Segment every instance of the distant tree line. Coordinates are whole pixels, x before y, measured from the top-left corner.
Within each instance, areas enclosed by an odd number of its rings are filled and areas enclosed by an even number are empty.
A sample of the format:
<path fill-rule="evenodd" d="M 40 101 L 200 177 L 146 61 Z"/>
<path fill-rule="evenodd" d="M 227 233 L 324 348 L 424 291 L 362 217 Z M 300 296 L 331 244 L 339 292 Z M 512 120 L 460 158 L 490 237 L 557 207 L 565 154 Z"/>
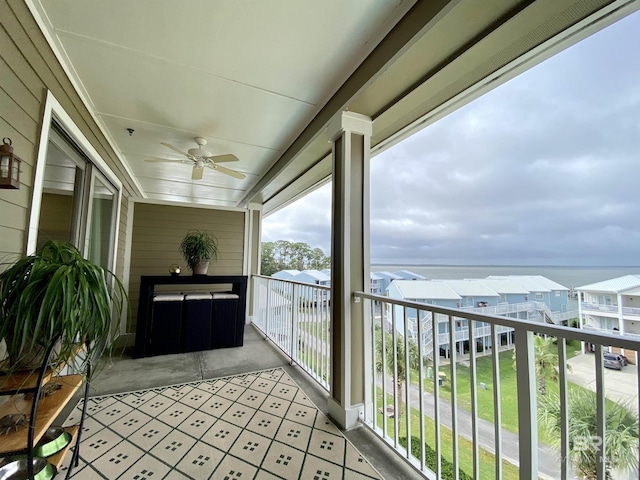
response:
<path fill-rule="evenodd" d="M 326 256 L 320 248 L 311 248 L 307 243 L 301 242 L 291 242 L 284 240 L 279 240 L 274 242 L 263 242 L 261 246 L 261 274 L 267 276 L 282 270 L 294 269 L 299 270 L 314 269 L 321 270 L 330 267 L 330 257 Z"/>

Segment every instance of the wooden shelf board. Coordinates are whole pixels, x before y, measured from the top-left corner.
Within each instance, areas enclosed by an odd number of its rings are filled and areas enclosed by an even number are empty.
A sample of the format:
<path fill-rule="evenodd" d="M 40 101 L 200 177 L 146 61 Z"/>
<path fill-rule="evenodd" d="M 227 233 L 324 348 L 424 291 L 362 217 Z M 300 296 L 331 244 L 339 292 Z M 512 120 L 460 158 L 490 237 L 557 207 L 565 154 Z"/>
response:
<path fill-rule="evenodd" d="M 34 444 L 36 444 L 62 410 L 67 403 L 83 383 L 83 375 L 68 375 L 56 377 L 55 381 L 62 383 L 62 388 L 56 391 L 51 395 L 40 400 L 36 417 L 35 426 Z M 0 436 L 0 455 L 26 449 L 28 445 L 28 421 L 30 416 L 32 401 L 24 399 L 22 393 L 12 396 L 6 403 L 0 406 L 0 417 L 9 414 L 22 413 L 27 416 L 27 423 L 5 436 Z"/>
<path fill-rule="evenodd" d="M 0 395 L 4 392 L 11 392 L 23 390 L 34 389 L 37 384 L 40 368 L 38 368 L 34 371 L 28 372 L 17 372 L 8 376 L 0 376 Z M 67 364 L 67 362 L 62 363 L 55 369 L 49 367 L 43 379 L 43 384 L 48 383 L 51 379 L 51 377 L 63 369 Z M 84 348 L 80 343 L 75 350 L 73 355 L 74 357 L 80 353 Z"/>
<path fill-rule="evenodd" d="M 47 457 L 47 461 L 55 467 L 57 472 L 59 471 L 65 457 L 65 456 L 74 443 L 79 429 L 79 425 L 74 426 L 66 427 L 65 426 L 65 430 L 71 435 L 71 439 L 67 446 L 65 446 L 62 450 L 51 456 Z"/>

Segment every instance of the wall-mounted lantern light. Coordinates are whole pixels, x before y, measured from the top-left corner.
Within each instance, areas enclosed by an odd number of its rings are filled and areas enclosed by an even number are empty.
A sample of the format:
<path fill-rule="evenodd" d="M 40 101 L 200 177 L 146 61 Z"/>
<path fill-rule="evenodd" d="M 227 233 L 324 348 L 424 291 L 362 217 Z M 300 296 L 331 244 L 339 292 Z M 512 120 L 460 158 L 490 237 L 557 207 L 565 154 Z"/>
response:
<path fill-rule="evenodd" d="M 11 139 L 7 138 L 3 138 L 3 145 L 0 145 L 0 188 L 7 189 L 19 189 L 20 185 L 19 178 L 21 159 L 14 154 Z"/>

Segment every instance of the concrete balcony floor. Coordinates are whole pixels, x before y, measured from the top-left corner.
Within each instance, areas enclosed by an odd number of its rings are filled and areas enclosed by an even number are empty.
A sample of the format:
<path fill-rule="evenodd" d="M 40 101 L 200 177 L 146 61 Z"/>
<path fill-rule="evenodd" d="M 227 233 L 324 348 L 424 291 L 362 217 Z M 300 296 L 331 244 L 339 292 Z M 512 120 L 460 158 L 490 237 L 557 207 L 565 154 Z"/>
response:
<path fill-rule="evenodd" d="M 271 342 L 267 340 L 251 326 L 246 326 L 243 347 L 135 359 L 126 353 L 120 355 L 116 351 L 112 358 L 102 361 L 91 385 L 90 396 L 97 396 L 134 391 L 247 373 L 273 368 L 281 367 L 289 374 L 323 413 L 327 414 L 327 393 L 299 367 L 289 365 L 289 361 Z M 343 433 L 348 439 L 385 479 L 417 479 L 419 474 L 402 461 L 392 449 L 387 446 L 365 427 L 359 427 Z M 64 411 L 62 416 L 69 413 Z"/>

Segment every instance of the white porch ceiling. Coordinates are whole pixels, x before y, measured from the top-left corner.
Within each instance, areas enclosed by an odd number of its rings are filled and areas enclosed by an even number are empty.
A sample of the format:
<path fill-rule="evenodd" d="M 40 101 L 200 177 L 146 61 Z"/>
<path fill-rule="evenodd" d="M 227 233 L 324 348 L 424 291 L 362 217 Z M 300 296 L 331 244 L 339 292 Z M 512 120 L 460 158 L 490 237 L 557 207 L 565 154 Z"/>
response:
<path fill-rule="evenodd" d="M 280 0 L 261 1 L 195 0 L 102 0 L 31 0 L 32 7 L 96 119 L 135 176 L 146 197 L 154 200 L 237 207 L 253 201 L 264 205 L 267 212 L 278 208 L 331 174 L 330 148 L 323 129 L 336 112 L 346 108 L 375 118 L 372 145 L 391 144 L 421 121 L 431 122 L 450 101 L 482 81 L 496 85 L 517 72 L 517 68 L 491 79 L 504 67 L 562 31 L 573 28 L 578 34 L 565 45 L 589 33 L 585 18 L 610 4 L 609 10 L 637 8 L 637 1 L 580 0 L 457 0 L 329 0 L 318 1 Z M 206 137 L 211 154 L 234 153 L 241 161 L 226 165 L 247 175 L 242 181 L 207 169 L 202 180 L 191 180 L 190 165 L 145 163 L 145 157 L 181 158 L 159 142 L 168 142 L 184 150 L 195 147 L 194 136 Z M 459 104 L 480 93 L 481 89 L 460 100 Z M 126 128 L 136 130 L 131 137 Z"/>

